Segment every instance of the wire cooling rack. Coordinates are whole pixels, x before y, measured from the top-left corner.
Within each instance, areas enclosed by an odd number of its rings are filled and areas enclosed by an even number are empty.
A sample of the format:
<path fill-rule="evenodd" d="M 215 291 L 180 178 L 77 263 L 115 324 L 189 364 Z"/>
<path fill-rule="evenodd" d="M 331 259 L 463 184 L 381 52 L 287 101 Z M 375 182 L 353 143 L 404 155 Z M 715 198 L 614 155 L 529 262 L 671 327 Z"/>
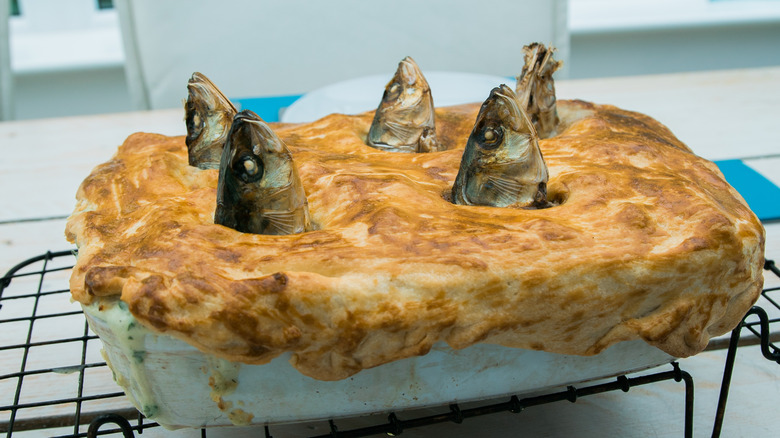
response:
<path fill-rule="evenodd" d="M 73 251 L 47 253 L 20 263 L 0 279 L 0 435 L 25 437 L 30 432 L 43 432 L 33 436 L 86 437 L 113 434 L 132 437 L 158 425 L 145 419 L 127 400 L 114 382 L 111 372 L 100 353 L 101 342 L 90 330 L 78 305 L 71 302 L 68 281 L 75 260 Z M 693 418 L 693 381 L 690 375 L 673 362 L 672 369 L 636 377 L 620 376 L 611 381 L 578 388 L 569 385 L 566 390 L 527 398 L 512 397 L 507 400 L 489 404 L 466 407 L 456 404 L 449 405 L 436 414 L 403 419 L 401 413 L 389 413 L 386 421 L 370 426 L 341 431 L 335 421 L 329 421 L 322 437 L 361 437 L 379 434 L 398 435 L 406 429 L 446 422 L 460 423 L 469 418 L 501 412 L 518 413 L 530 407 L 561 401 L 573 402 L 585 396 L 619 390 L 626 392 L 632 387 L 670 380 L 685 383 L 685 436 L 692 436 Z M 731 335 L 713 436 L 718 436 L 721 430 L 736 352 L 743 327 L 753 333 L 766 358 L 780 363 L 780 352 L 770 338 L 770 325 L 778 322 L 780 318 L 770 318 L 764 309 L 755 306 Z M 761 293 L 775 310 L 780 310 L 780 305 L 771 295 L 780 288 L 768 288 Z M 765 268 L 780 277 L 780 271 L 772 261 L 767 261 Z M 271 438 L 273 431 L 266 425 L 264 435 Z M 205 438 L 207 431 L 203 428 L 200 435 Z"/>

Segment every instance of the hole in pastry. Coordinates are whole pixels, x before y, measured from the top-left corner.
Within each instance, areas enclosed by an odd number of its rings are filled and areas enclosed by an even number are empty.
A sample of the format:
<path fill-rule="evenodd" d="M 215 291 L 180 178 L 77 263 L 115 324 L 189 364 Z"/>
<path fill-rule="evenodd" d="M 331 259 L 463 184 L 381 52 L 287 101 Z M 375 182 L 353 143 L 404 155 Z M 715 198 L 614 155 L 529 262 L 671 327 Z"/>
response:
<path fill-rule="evenodd" d="M 564 204 L 567 200 L 569 196 L 569 191 L 567 188 L 555 184 L 548 186 L 547 197 L 548 205 L 542 208 L 549 208 L 557 206 Z"/>
<path fill-rule="evenodd" d="M 556 207 L 564 203 L 569 197 L 569 191 L 547 191 L 547 205 L 546 205 L 537 209 L 541 210 L 547 208 Z"/>
<path fill-rule="evenodd" d="M 548 208 L 557 206 L 561 205 L 566 201 L 566 197 L 564 193 L 559 193 L 558 196 L 552 196 L 548 199 L 549 205 L 542 208 Z"/>
<path fill-rule="evenodd" d="M 449 203 L 453 203 L 452 191 L 452 187 L 447 187 L 442 191 L 441 195 L 443 199 Z"/>

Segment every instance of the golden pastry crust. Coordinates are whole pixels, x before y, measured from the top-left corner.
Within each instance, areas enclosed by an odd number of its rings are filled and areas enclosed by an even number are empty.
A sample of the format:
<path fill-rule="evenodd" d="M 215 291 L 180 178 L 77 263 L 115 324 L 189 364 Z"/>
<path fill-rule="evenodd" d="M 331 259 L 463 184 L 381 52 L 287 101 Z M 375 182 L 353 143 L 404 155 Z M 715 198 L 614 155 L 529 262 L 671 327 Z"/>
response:
<path fill-rule="evenodd" d="M 423 154 L 389 153 L 364 145 L 373 112 L 356 116 L 334 115 L 304 125 L 271 125 L 291 149 L 306 191 L 315 232 L 283 236 L 244 234 L 213 223 L 218 172 L 188 166 L 184 138 L 141 133 L 130 136 L 110 161 L 97 167 L 79 188 L 77 206 L 67 225 L 66 236 L 80 247 L 71 282 L 72 297 L 83 303 L 120 296 L 135 317 L 148 328 L 180 338 L 204 351 L 233 361 L 260 364 L 291 350 L 291 363 L 301 372 L 317 379 L 334 380 L 401 358 L 424 354 L 439 340 L 459 349 L 480 342 L 568 354 L 593 355 L 620 341 L 640 338 L 672 355 L 683 358 L 701 351 L 711 337 L 733 329 L 756 299 L 762 287 L 764 227 L 713 164 L 694 155 L 661 124 L 644 115 L 580 101 L 559 101 L 560 135 L 539 142 L 550 172 L 549 197 L 561 205 L 541 210 L 461 206 L 448 201 L 463 149 L 480 105 L 474 104 L 436 109 L 437 135 L 448 151 Z"/>

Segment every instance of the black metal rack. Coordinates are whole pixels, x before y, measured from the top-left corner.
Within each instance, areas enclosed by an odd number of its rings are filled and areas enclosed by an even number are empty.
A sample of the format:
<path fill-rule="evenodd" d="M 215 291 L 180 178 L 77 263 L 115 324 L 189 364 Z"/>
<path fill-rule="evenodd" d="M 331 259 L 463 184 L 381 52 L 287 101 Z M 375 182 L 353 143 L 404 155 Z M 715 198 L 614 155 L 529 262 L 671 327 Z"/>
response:
<path fill-rule="evenodd" d="M 124 397 L 111 378 L 111 372 L 104 360 L 96 356 L 100 346 L 99 338 L 91 332 L 80 309 L 69 301 L 68 277 L 75 261 L 72 250 L 47 253 L 23 262 L 11 269 L 0 281 L 0 358 L 18 359 L 18 371 L 0 370 L 0 433 L 9 438 L 15 433 L 32 430 L 45 430 L 59 437 L 92 437 L 100 435 L 115 434 L 132 437 L 158 425 L 145 419 Z M 693 381 L 690 375 L 673 362 L 671 370 L 633 377 L 622 375 L 612 381 L 579 388 L 569 386 L 566 390 L 527 398 L 512 397 L 508 400 L 470 407 L 453 404 L 441 409 L 441 413 L 404 419 L 404 413 L 389 413 L 386 421 L 375 425 L 343 431 L 331 420 L 323 437 L 363 437 L 377 434 L 398 435 L 406 429 L 446 422 L 460 423 L 469 418 L 501 412 L 517 413 L 534 406 L 561 401 L 573 402 L 584 396 L 619 390 L 626 392 L 632 387 L 668 380 L 683 381 L 685 386 L 685 436 L 693 436 Z M 742 329 L 746 328 L 755 335 L 765 358 L 780 363 L 780 350 L 770 341 L 770 325 L 778 322 L 780 318 L 770 319 L 764 309 L 754 306 L 731 335 L 713 434 L 719 436 L 723 420 L 734 363 Z M 24 381 L 39 380 L 56 389 L 55 394 L 26 394 L 23 390 Z M 53 333 L 39 333 L 35 322 L 44 319 L 53 320 L 63 328 Z M 761 294 L 779 311 L 780 305 L 770 294 L 780 288 L 767 288 Z M 764 267 L 780 278 L 780 271 L 771 260 Z M 263 435 L 271 437 L 271 429 L 266 425 Z M 12 339 L 8 333 L 18 333 L 18 339 Z M 206 437 L 207 431 L 203 428 L 201 436 Z M 93 382 L 109 382 L 102 386 Z"/>

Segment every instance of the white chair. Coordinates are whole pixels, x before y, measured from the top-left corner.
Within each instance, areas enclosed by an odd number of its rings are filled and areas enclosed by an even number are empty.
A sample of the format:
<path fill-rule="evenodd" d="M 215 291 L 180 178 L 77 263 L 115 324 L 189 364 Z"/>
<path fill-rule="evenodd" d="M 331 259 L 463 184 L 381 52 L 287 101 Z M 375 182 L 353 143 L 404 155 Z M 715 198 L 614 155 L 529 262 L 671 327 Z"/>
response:
<path fill-rule="evenodd" d="M 412 55 L 424 71 L 454 71 L 513 76 L 519 73 L 523 64 L 522 46 L 535 40 L 557 46 L 559 59 L 567 60 L 569 51 L 566 1 L 456 0 L 372 2 L 353 0 L 305 1 L 235 0 L 227 2 L 212 0 L 117 0 L 115 4 L 119 13 L 124 42 L 128 86 L 137 109 L 176 108 L 186 96 L 186 83 L 193 71 L 201 71 L 231 98 L 237 98 L 297 95 L 342 80 L 379 73 L 392 74 L 403 56 Z"/>
<path fill-rule="evenodd" d="M 13 79 L 10 61 L 9 17 L 10 6 L 9 5 L 9 0 L 0 0 L 0 120 L 9 120 L 13 119 Z"/>

